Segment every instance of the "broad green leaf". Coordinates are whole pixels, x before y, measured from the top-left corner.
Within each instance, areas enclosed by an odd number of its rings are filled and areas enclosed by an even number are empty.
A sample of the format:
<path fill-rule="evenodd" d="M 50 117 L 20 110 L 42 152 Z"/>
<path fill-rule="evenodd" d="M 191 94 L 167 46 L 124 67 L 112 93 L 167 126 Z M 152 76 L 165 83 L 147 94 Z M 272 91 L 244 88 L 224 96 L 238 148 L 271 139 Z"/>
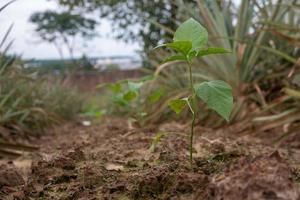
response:
<path fill-rule="evenodd" d="M 192 18 L 191 18 L 179 26 L 174 35 L 173 41 L 174 39 L 175 43 L 177 41 L 190 41 L 192 44 L 192 50 L 197 50 L 207 44 L 208 38 L 208 33 L 206 29 L 198 22 Z"/>
<path fill-rule="evenodd" d="M 120 93 L 121 94 L 114 95 L 112 98 L 113 103 L 122 107 L 124 107 L 128 106 L 128 100 L 127 102 L 124 98 L 124 95 Z"/>
<path fill-rule="evenodd" d="M 198 51 L 197 56 L 199 57 L 208 55 L 217 54 L 221 54 L 230 53 L 232 52 L 228 50 L 223 48 L 213 47 L 209 47 L 209 48 L 201 50 Z"/>
<path fill-rule="evenodd" d="M 161 47 L 168 47 L 174 50 L 183 54 L 183 55 L 187 55 L 190 51 L 192 49 L 192 45 L 191 41 L 173 41 L 175 42 L 163 44 L 156 47 L 155 49 Z"/>
<path fill-rule="evenodd" d="M 192 48 L 192 43 L 189 41 L 175 41 L 171 43 L 169 43 L 168 42 L 167 47 L 172 48 L 172 49 L 181 53 L 184 55 L 187 55 Z"/>
<path fill-rule="evenodd" d="M 150 95 L 148 98 L 150 102 L 154 103 L 158 101 L 161 97 L 163 94 L 163 90 L 161 89 L 159 89 L 155 91 L 151 94 Z"/>
<path fill-rule="evenodd" d="M 144 83 L 142 82 L 136 82 L 128 81 L 128 86 L 129 90 L 133 91 L 137 91 L 142 87 Z"/>
<path fill-rule="evenodd" d="M 233 105 L 233 101 L 232 90 L 231 88 L 226 82 L 218 80 L 214 80 L 216 81 L 212 81 L 204 82 L 200 84 L 196 84 L 194 88 L 197 96 L 205 102 L 208 106 L 210 108 L 214 110 L 220 115 L 228 121 L 232 110 Z"/>
<path fill-rule="evenodd" d="M 173 61 L 185 61 L 188 59 L 183 55 L 175 55 L 171 56 L 167 58 L 162 62 L 165 63 Z"/>
<path fill-rule="evenodd" d="M 84 115 L 84 116 L 96 118 L 98 119 L 102 117 L 104 113 L 103 111 L 93 110 L 89 110 L 91 111 L 88 111 L 82 114 Z"/>
<path fill-rule="evenodd" d="M 171 100 L 169 103 L 169 107 L 175 112 L 177 113 L 175 114 L 180 114 L 187 104 L 187 100 L 185 99 L 173 99 L 175 100 Z"/>
<path fill-rule="evenodd" d="M 108 86 L 109 90 L 113 92 L 115 94 L 120 93 L 122 89 L 122 85 L 120 83 L 117 83 L 113 84 L 108 84 Z"/>
<path fill-rule="evenodd" d="M 123 97 L 124 99 L 125 100 L 129 102 L 133 101 L 138 95 L 139 94 L 135 91 L 129 90 L 131 91 L 126 92 Z"/>

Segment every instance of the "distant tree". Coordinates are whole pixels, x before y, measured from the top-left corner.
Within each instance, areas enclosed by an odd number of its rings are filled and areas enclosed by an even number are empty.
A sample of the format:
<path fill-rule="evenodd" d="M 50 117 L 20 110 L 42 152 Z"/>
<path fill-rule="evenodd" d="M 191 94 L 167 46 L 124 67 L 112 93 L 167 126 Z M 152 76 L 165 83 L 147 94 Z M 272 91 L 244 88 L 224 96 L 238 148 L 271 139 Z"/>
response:
<path fill-rule="evenodd" d="M 172 37 L 172 31 L 178 26 L 175 23 L 176 19 L 180 18 L 183 13 L 173 0 L 93 0 L 95 1 L 87 0 L 51 0 L 57 2 L 59 5 L 64 7 L 71 11 L 75 11 L 83 13 L 90 13 L 94 11 L 100 13 L 100 17 L 108 19 L 112 21 L 112 26 L 115 38 L 121 39 L 127 42 L 138 41 L 138 43 L 143 45 L 144 52 L 147 52 L 159 43 L 167 42 L 168 39 Z M 189 0 L 190 3 L 196 5 L 196 0 Z M 157 26 L 159 23 L 161 27 Z"/>
<path fill-rule="evenodd" d="M 59 12 L 49 10 L 44 12 L 38 12 L 33 14 L 30 19 L 31 22 L 36 25 L 35 31 L 36 31 L 41 39 L 55 45 L 62 59 L 64 58 L 62 47 L 66 47 L 68 49 L 69 55 L 72 60 L 74 59 L 74 47 L 76 43 L 76 38 L 80 37 L 85 39 L 95 37 L 95 30 L 97 23 L 95 20 L 86 17 L 79 14 L 73 14 L 69 11 Z"/>
<path fill-rule="evenodd" d="M 89 58 L 85 55 L 83 55 L 78 62 L 78 63 L 80 67 L 83 71 L 91 71 L 95 70 L 94 66 Z"/>

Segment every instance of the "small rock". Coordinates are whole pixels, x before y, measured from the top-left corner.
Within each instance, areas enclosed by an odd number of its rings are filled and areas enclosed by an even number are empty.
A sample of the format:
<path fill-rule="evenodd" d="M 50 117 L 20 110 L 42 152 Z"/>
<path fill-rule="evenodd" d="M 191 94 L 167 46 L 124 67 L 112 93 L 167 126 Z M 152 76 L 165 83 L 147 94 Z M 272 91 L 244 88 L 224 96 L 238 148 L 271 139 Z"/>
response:
<path fill-rule="evenodd" d="M 117 171 L 121 171 L 125 168 L 121 165 L 117 165 L 112 163 L 107 163 L 105 166 L 106 170 L 110 171 L 114 171 L 112 170 Z"/>
<path fill-rule="evenodd" d="M 85 126 L 91 126 L 91 121 L 82 121 L 82 125 Z"/>

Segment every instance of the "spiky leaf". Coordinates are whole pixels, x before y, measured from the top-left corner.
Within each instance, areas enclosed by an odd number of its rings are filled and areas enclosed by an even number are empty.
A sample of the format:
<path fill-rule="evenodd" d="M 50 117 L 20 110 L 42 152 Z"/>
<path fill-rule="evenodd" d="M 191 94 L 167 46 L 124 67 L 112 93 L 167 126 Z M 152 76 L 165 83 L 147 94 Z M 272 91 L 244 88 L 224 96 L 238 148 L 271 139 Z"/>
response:
<path fill-rule="evenodd" d="M 231 88 L 226 82 L 218 80 L 216 80 L 212 81 L 204 82 L 200 84 L 196 84 L 194 88 L 197 96 L 205 102 L 209 107 L 210 108 L 214 110 L 220 115 L 228 121 L 230 121 L 229 120 L 233 105 L 233 101 L 232 90 Z"/>

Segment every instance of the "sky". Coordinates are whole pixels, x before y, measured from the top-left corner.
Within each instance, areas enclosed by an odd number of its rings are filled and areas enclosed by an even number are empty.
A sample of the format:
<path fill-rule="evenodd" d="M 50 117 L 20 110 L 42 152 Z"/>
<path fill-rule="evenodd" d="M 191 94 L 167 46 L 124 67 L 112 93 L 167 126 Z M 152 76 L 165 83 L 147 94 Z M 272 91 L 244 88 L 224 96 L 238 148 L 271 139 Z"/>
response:
<path fill-rule="evenodd" d="M 10 53 L 15 53 L 22 56 L 25 59 L 32 59 L 30 58 L 40 59 L 59 58 L 59 55 L 55 47 L 51 44 L 40 40 L 34 30 L 34 25 L 29 22 L 29 18 L 34 12 L 47 10 L 48 9 L 58 9 L 58 7 L 54 1 L 40 0 L 18 0 L 5 9 L 0 14 L 0 41 L 11 24 L 15 24 L 9 38 L 14 40 L 12 48 L 10 49 Z M 138 44 L 128 44 L 110 37 L 109 34 L 111 31 L 110 23 L 105 20 L 101 20 L 98 28 L 97 29 L 101 35 L 91 41 L 88 41 L 88 46 L 83 48 L 80 44 L 75 50 L 75 56 L 80 56 L 83 54 L 90 56 L 103 56 L 126 55 L 136 56 L 136 50 L 140 50 Z M 0 7 L 9 1 L 10 0 L 0 0 Z"/>

